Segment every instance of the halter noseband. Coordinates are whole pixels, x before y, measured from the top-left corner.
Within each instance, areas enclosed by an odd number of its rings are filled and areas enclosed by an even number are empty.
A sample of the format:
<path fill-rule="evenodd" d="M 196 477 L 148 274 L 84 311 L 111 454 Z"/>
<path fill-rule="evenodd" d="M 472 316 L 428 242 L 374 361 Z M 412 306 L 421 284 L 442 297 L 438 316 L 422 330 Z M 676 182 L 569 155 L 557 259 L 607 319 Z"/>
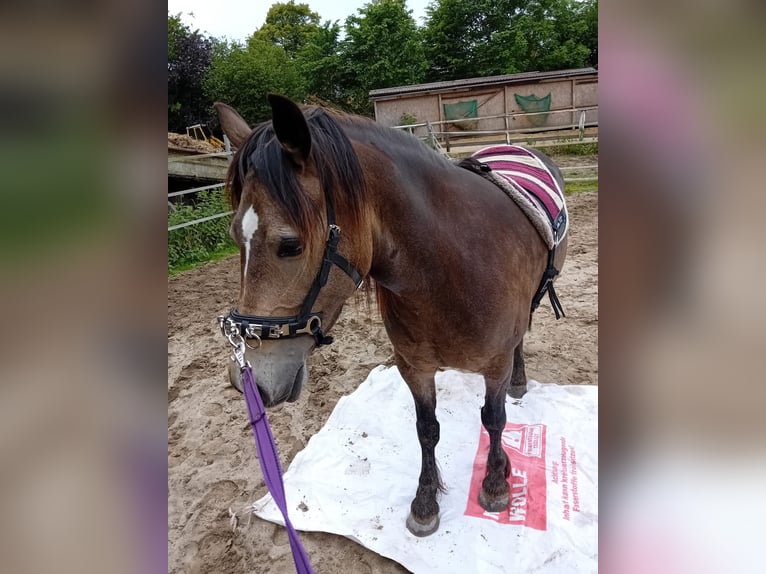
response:
<path fill-rule="evenodd" d="M 311 313 L 311 311 L 322 287 L 326 285 L 332 265 L 336 265 L 352 279 L 357 289 L 363 284 L 363 277 L 350 262 L 337 251 L 341 235 L 340 227 L 336 225 L 331 198 L 326 193 L 326 204 L 329 232 L 324 251 L 322 264 L 316 275 L 298 314 L 286 317 L 273 317 L 246 315 L 238 313 L 236 308 L 232 308 L 228 315 L 217 317 L 223 334 L 227 336 L 236 333 L 245 338 L 264 339 L 276 339 L 289 338 L 306 334 L 315 337 L 317 346 L 328 345 L 334 340 L 331 336 L 325 336 L 322 331 L 322 312 Z"/>

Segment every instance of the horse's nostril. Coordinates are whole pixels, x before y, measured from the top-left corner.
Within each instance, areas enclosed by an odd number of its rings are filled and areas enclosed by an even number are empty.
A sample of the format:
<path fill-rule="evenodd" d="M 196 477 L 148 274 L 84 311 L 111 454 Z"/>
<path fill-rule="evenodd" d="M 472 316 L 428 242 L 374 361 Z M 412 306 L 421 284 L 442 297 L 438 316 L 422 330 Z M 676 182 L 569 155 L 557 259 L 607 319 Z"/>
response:
<path fill-rule="evenodd" d="M 302 364 L 299 369 L 295 376 L 293 383 L 292 388 L 286 402 L 295 402 L 299 397 L 301 393 L 303 387 L 306 380 L 306 368 L 305 364 Z"/>
<path fill-rule="evenodd" d="M 261 387 L 257 385 L 257 390 L 259 393 L 262 401 L 265 407 L 271 407 L 275 404 L 272 397 L 270 396 L 268 392 Z"/>

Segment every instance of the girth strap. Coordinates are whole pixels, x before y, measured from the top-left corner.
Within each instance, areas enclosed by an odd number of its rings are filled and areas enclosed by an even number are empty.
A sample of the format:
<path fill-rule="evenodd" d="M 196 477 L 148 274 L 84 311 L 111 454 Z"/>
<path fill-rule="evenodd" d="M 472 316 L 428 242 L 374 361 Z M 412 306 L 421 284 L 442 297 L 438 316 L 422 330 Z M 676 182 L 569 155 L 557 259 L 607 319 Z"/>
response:
<path fill-rule="evenodd" d="M 555 247 L 549 251 L 547 265 L 540 283 L 532 301 L 531 310 L 532 314 L 539 305 L 547 290 L 550 302 L 557 320 L 566 316 L 554 288 L 554 279 L 559 273 L 554 264 L 555 252 Z"/>

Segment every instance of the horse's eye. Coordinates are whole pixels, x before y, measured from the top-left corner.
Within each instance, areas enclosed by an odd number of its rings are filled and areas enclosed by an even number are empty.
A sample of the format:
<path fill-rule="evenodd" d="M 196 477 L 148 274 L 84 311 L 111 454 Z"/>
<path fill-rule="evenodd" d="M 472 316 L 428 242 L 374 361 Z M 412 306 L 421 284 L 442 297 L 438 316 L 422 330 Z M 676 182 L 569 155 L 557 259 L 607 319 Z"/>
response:
<path fill-rule="evenodd" d="M 294 257 L 298 256 L 303 252 L 303 248 L 298 238 L 288 238 L 281 241 L 277 253 L 278 257 Z"/>

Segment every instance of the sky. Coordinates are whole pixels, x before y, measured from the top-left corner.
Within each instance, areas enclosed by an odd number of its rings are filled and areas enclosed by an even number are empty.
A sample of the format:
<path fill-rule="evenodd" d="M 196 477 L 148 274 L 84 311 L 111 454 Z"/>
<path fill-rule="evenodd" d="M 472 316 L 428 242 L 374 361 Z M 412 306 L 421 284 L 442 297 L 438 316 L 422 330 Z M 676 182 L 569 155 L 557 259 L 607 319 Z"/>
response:
<path fill-rule="evenodd" d="M 168 13 L 173 14 L 181 13 L 183 22 L 189 26 L 211 36 L 220 38 L 224 36 L 230 40 L 244 40 L 263 24 L 268 10 L 278 0 L 168 0 Z M 365 5 L 370 0 L 296 0 L 296 4 L 307 3 L 313 11 L 319 13 L 321 22 L 338 20 L 342 26 L 347 17 L 356 13 L 358 9 Z M 432 0 L 407 0 L 407 6 L 418 24 L 422 25 L 426 14 L 425 9 Z"/>

